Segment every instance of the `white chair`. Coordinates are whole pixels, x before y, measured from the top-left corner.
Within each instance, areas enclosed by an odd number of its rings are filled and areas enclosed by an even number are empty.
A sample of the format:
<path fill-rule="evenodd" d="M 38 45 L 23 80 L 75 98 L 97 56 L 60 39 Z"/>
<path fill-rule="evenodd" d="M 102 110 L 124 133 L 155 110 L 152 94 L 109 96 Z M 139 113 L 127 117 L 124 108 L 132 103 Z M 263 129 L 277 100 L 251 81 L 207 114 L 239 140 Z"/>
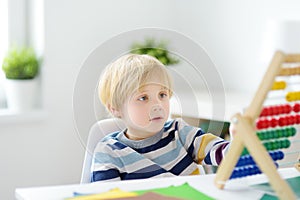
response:
<path fill-rule="evenodd" d="M 96 146 L 99 141 L 105 136 L 110 133 L 114 132 L 119 131 L 125 128 L 124 124 L 120 119 L 116 118 L 109 118 L 111 119 L 106 119 L 96 122 L 91 128 L 89 132 L 84 160 L 82 171 L 81 179 L 80 183 L 90 183 L 91 173 L 91 166 L 93 157 L 93 153 Z"/>

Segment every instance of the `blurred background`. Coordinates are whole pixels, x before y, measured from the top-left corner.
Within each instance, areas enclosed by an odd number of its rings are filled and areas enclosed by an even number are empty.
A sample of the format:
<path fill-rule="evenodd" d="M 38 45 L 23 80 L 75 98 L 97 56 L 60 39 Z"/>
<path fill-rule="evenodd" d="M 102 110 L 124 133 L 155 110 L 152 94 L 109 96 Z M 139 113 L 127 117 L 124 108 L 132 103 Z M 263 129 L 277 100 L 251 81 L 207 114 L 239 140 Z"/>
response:
<path fill-rule="evenodd" d="M 0 199 L 14 199 L 14 188 L 50 185 L 79 183 L 85 150 L 84 143 L 88 133 L 88 129 L 95 121 L 95 116 L 87 116 L 80 134 L 78 133 L 74 119 L 73 94 L 78 75 L 84 62 L 92 51 L 100 45 L 115 36 L 124 32 L 146 27 L 153 27 L 172 30 L 184 35 L 203 47 L 214 63 L 223 83 L 222 87 L 225 91 L 225 95 L 234 93 L 237 97 L 251 95 L 256 89 L 272 57 L 275 50 L 279 48 L 286 51 L 300 51 L 300 45 L 289 49 L 290 42 L 278 40 L 281 24 L 287 22 L 295 22 L 300 21 L 300 2 L 296 0 L 267 0 L 261 1 L 257 0 L 247 1 L 229 0 L 225 1 L 217 0 L 206 1 L 202 0 L 150 0 L 88 0 L 84 1 L 76 0 L 1 0 L 0 10 L 1 22 L 0 28 L 1 44 L 1 61 L 7 49 L 12 44 L 33 46 L 38 55 L 42 57 L 41 71 L 39 75 L 40 86 L 39 105 L 33 110 L 19 113 L 11 112 L 7 109 L 4 87 L 5 78 L 2 72 L 0 80 L 0 103 L 1 107 L 0 116 Z M 299 27 L 300 23 L 296 23 L 292 25 Z M 128 47 L 119 46 L 123 49 Z"/>

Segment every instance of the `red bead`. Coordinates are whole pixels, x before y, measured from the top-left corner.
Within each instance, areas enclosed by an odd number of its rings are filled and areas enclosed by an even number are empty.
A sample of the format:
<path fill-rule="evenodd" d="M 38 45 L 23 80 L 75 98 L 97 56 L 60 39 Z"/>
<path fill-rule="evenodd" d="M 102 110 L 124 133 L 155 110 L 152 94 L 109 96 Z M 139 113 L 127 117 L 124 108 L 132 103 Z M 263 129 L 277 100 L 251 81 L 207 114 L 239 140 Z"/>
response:
<path fill-rule="evenodd" d="M 272 110 L 274 111 L 272 111 L 273 115 L 277 115 L 280 114 L 279 109 L 278 110 L 279 106 L 273 106 Z"/>
<path fill-rule="evenodd" d="M 280 117 L 279 120 L 279 124 L 278 122 L 279 126 L 286 126 L 287 122 L 286 124 L 286 117 Z"/>
<path fill-rule="evenodd" d="M 271 108 L 267 107 L 265 109 L 265 116 L 269 116 L 271 112 L 270 113 L 270 109 Z"/>
<path fill-rule="evenodd" d="M 257 129 L 261 129 L 262 128 L 261 125 L 261 121 L 259 119 L 256 123 L 256 127 Z"/>
<path fill-rule="evenodd" d="M 289 116 L 288 115 L 287 120 L 288 125 L 293 125 L 294 123 L 294 117 L 293 116 Z"/>
<path fill-rule="evenodd" d="M 263 108 L 263 109 L 260 115 L 261 117 L 266 116 L 266 108 Z"/>
<path fill-rule="evenodd" d="M 261 120 L 257 121 L 256 125 L 257 129 L 262 129 L 267 128 L 269 124 L 268 121 L 269 120 L 263 119 L 259 119 Z"/>
<path fill-rule="evenodd" d="M 299 103 L 295 103 L 297 104 L 294 104 L 293 109 L 294 112 L 299 112 L 300 110 L 300 104 Z"/>
<path fill-rule="evenodd" d="M 288 104 L 287 103 L 284 107 L 284 113 L 288 114 L 289 113 L 292 111 L 292 107 Z"/>
<path fill-rule="evenodd" d="M 279 105 L 278 108 L 279 114 L 283 114 L 284 112 L 284 105 Z"/>
<path fill-rule="evenodd" d="M 296 124 L 300 124 L 300 115 L 298 114 L 299 115 L 295 115 L 295 122 Z"/>
<path fill-rule="evenodd" d="M 273 128 L 277 126 L 278 124 L 278 120 L 274 118 L 272 118 L 270 122 L 271 122 L 271 127 L 273 127 Z"/>

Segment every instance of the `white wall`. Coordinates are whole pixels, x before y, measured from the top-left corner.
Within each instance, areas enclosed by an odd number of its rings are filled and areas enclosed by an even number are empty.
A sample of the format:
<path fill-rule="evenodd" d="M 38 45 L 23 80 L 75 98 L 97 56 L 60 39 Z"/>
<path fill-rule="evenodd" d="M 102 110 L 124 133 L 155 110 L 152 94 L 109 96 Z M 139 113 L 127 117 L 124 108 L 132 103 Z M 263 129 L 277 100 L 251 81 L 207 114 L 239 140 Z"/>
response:
<path fill-rule="evenodd" d="M 215 63 L 222 76 L 226 90 L 240 90 L 254 91 L 266 67 L 259 58 L 263 32 L 267 19 L 271 18 L 280 19 L 291 18 L 300 20 L 299 5 L 297 0 L 277 1 L 240 1 L 236 0 L 220 1 L 215 0 L 207 1 L 188 0 L 190 1 L 170 0 L 165 1 L 157 0 L 129 0 L 125 1 L 119 0 L 100 1 L 96 0 L 81 1 L 65 0 L 45 0 L 45 50 L 43 72 L 43 78 L 45 113 L 45 117 L 39 120 L 23 122 L 0 123 L 0 156 L 1 160 L 0 169 L 1 184 L 0 199 L 13 199 L 13 192 L 16 187 L 24 187 L 46 185 L 74 183 L 79 182 L 84 151 L 83 147 L 76 131 L 73 119 L 72 100 L 73 88 L 82 63 L 92 50 L 105 41 L 122 32 L 143 27 L 157 27 L 166 28 L 178 31 L 193 39 L 205 48 Z M 86 128 L 93 122 L 93 116 L 87 116 Z M 87 132 L 79 134 L 86 136 Z"/>

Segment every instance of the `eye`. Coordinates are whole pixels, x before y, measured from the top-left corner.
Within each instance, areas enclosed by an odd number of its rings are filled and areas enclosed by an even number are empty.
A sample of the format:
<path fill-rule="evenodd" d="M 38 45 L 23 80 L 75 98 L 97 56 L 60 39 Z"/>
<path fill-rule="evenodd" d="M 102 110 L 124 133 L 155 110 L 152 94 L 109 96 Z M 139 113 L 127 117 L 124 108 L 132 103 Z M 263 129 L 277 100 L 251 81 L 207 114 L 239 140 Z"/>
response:
<path fill-rule="evenodd" d="M 148 100 L 148 97 L 149 96 L 145 95 L 140 97 L 136 100 L 140 101 L 144 101 Z"/>
<path fill-rule="evenodd" d="M 168 93 L 166 92 L 162 92 L 159 94 L 160 98 L 164 98 L 168 97 Z"/>

